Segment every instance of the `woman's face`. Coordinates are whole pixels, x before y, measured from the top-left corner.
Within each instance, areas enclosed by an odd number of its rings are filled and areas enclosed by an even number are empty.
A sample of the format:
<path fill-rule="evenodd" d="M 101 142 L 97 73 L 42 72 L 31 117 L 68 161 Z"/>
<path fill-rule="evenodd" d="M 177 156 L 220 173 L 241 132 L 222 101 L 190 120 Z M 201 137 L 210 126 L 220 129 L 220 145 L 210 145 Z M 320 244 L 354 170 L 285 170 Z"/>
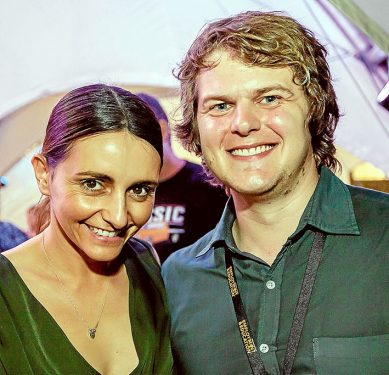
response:
<path fill-rule="evenodd" d="M 66 159 L 60 162 L 50 174 L 49 185 L 49 192 L 51 204 L 51 226 L 56 232 L 56 236 L 59 241 L 63 241 L 63 246 L 71 245 L 77 247 L 88 258 L 95 261 L 110 261 L 118 256 L 126 240 L 132 236 L 146 223 L 150 216 L 154 201 L 154 194 L 158 181 L 161 161 L 157 151 L 147 142 L 124 131 L 100 134 L 81 139 L 74 143 Z"/>

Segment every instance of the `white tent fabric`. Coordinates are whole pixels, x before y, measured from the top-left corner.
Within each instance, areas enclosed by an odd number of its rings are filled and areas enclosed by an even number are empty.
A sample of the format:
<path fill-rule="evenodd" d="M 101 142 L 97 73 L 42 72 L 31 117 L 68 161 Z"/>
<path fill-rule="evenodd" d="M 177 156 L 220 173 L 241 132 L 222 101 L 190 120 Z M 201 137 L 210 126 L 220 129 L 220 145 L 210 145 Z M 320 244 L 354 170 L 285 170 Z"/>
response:
<path fill-rule="evenodd" d="M 50 0 L 15 0 L 0 3 L 0 12 L 2 19 L 0 26 L 1 43 L 0 76 L 0 119 L 21 106 L 41 97 L 60 92 L 91 82 L 106 82 L 127 85 L 147 85 L 167 87 L 175 87 L 177 83 L 171 72 L 203 24 L 207 21 L 250 9 L 286 11 L 313 30 L 329 48 L 331 65 L 341 106 L 345 115 L 337 134 L 338 144 L 362 158 L 389 172 L 388 113 L 374 102 L 378 90 L 364 66 L 354 55 L 358 52 L 320 5 L 323 1 L 306 0 L 272 1 L 242 0 L 238 1 L 204 0 L 181 2 L 177 0 L 131 0 L 115 0 L 111 1 L 99 0 L 68 1 Z M 384 7 L 389 8 L 389 2 L 381 2 L 378 14 L 385 14 Z M 1 142 L 13 143 L 0 130 Z M 369 1 L 369 9 L 373 8 L 374 1 Z M 0 173 L 4 172 L 4 166 L 0 164 Z"/>
<path fill-rule="evenodd" d="M 328 0 L 346 15 L 356 25 L 375 41 L 378 46 L 389 55 L 389 32 L 388 11 L 388 7 L 380 0 L 367 1 L 365 0 Z"/>
<path fill-rule="evenodd" d="M 178 0 L 134 0 L 130 2 L 125 0 L 85 0 L 81 1 L 71 0 L 66 1 L 54 0 L 15 0 L 0 3 L 0 12 L 2 19 L 0 27 L 2 57 L 0 75 L 2 84 L 0 90 L 0 118 L 32 100 L 50 93 L 71 89 L 75 86 L 92 81 L 105 81 L 120 82 L 124 84 L 149 84 L 159 86 L 175 86 L 176 82 L 171 74 L 171 70 L 181 58 L 184 52 L 205 22 L 246 10 L 278 10 L 287 12 L 315 31 L 320 39 L 332 45 L 336 44 L 341 51 L 355 52 L 351 45 L 320 6 L 320 2 L 312 0 L 266 1 L 243 0 L 237 1 L 213 0 L 199 0 L 182 3 Z M 377 14 L 387 14 L 383 8 L 389 8 L 382 0 Z"/>
<path fill-rule="evenodd" d="M 389 112 L 376 103 L 376 96 L 383 85 L 374 80 L 365 66 L 356 56 L 365 46 L 365 42 L 347 20 L 326 0 L 290 0 L 286 1 L 266 0 L 241 0 L 237 1 L 215 0 L 147 0 L 81 0 L 15 0 L 0 2 L 0 12 L 2 19 L 0 26 L 0 148 L 2 156 L 0 160 L 0 175 L 9 173 L 9 167 L 24 154 L 24 149 L 32 146 L 41 139 L 47 113 L 39 121 L 39 127 L 34 120 L 19 122 L 13 117 L 14 111 L 35 105 L 35 101 L 69 90 L 80 85 L 98 82 L 129 86 L 149 86 L 169 89 L 178 87 L 178 83 L 171 73 L 203 25 L 208 21 L 248 10 L 274 10 L 285 11 L 311 29 L 329 49 L 329 60 L 341 109 L 344 114 L 336 133 L 336 141 L 339 146 L 382 169 L 389 177 Z M 379 14 L 389 14 L 389 2 L 376 0 L 358 0 L 358 5 L 368 4 L 370 14 L 373 10 Z M 4 189 L 3 202 L 11 199 L 11 191 Z M 354 42 L 346 37 L 339 26 L 347 30 Z M 337 15 L 337 24 L 329 15 Z M 4 207 L 2 217 L 6 216 Z"/>

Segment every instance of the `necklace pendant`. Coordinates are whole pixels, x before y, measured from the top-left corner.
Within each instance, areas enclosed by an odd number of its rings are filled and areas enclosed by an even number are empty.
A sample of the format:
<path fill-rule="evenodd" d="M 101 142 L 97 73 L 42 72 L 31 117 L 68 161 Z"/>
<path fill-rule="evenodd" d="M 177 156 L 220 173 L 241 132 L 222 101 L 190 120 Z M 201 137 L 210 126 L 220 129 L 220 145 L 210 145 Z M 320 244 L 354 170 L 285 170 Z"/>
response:
<path fill-rule="evenodd" d="M 88 331 L 89 337 L 92 339 L 94 339 L 96 334 L 96 328 L 89 328 Z"/>

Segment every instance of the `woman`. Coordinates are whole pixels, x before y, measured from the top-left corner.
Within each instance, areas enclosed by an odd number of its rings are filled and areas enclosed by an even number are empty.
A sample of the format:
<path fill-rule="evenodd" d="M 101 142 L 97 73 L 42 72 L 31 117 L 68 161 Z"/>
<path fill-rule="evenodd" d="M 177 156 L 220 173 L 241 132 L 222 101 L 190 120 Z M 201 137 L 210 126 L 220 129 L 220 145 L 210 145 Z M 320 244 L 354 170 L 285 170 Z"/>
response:
<path fill-rule="evenodd" d="M 169 328 L 164 295 L 158 264 L 149 245 L 134 238 L 134 234 L 145 224 L 150 216 L 162 161 L 162 143 L 160 127 L 150 109 L 136 96 L 120 88 L 98 84 L 84 87 L 72 91 L 60 100 L 50 116 L 41 153 L 34 156 L 32 162 L 39 190 L 50 200 L 50 223 L 44 231 L 21 245 L 4 253 L 0 258 L 0 373 L 13 374 L 102 374 L 106 375 L 135 374 L 172 374 L 172 360 L 168 335 Z"/>

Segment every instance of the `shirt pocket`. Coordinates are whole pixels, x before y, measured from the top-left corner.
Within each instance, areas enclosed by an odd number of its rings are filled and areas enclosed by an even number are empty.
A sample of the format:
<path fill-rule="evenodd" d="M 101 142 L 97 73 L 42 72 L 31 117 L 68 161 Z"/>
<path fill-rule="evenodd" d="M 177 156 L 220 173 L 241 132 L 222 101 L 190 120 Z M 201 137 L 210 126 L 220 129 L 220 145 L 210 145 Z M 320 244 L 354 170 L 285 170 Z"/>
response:
<path fill-rule="evenodd" d="M 313 345 L 314 359 L 317 375 L 385 375 L 389 375 L 389 334 L 384 335 L 347 338 L 336 338 L 322 337 L 313 339 Z"/>

